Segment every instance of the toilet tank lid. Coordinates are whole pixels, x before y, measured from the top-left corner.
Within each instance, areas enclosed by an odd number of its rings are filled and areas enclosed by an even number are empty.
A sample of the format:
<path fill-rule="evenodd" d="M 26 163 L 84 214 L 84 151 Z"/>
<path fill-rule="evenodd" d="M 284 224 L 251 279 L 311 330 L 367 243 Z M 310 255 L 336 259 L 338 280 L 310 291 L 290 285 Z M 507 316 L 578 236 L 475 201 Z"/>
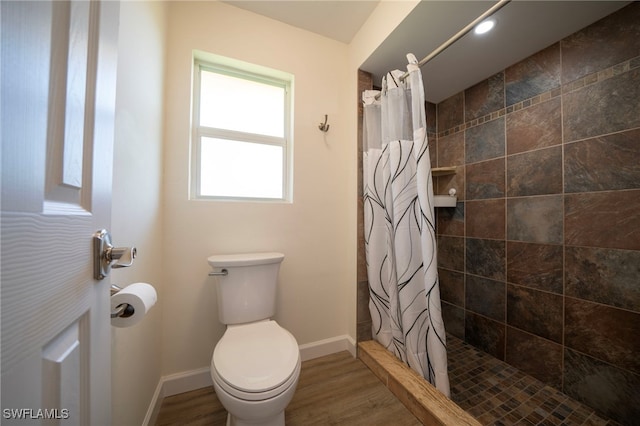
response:
<path fill-rule="evenodd" d="M 284 254 L 276 252 L 262 252 L 260 253 L 228 254 L 223 254 L 213 255 L 208 257 L 208 263 L 213 267 L 226 267 L 241 266 L 256 265 L 276 263 L 280 263 L 284 258 Z"/>

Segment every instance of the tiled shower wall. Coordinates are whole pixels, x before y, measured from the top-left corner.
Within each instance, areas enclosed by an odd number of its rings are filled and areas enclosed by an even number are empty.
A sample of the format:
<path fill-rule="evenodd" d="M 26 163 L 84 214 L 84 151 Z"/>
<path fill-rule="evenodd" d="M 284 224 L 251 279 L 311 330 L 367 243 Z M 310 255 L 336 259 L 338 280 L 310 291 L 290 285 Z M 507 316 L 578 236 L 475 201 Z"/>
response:
<path fill-rule="evenodd" d="M 447 331 L 475 346 L 564 391 L 568 395 L 625 424 L 634 424 L 640 416 L 640 193 L 640 2 L 636 2 L 460 93 L 427 108 L 433 166 L 457 166 L 457 174 L 437 178 L 436 194 L 446 194 L 451 187 L 457 189 L 459 202 L 456 208 L 437 208 L 439 261 L 443 314 Z M 366 272 L 361 254 L 358 271 L 358 340 L 370 339 L 370 320 L 367 314 Z M 360 88 L 371 88 L 371 78 L 361 72 Z"/>
<path fill-rule="evenodd" d="M 358 223 L 357 278 L 357 342 L 372 340 L 372 322 L 368 307 L 369 299 L 369 291 L 365 256 L 364 233 L 363 192 L 363 136 L 362 132 L 363 122 L 363 106 L 361 100 L 361 95 L 364 90 L 369 90 L 373 88 L 372 74 L 359 70 L 358 73 L 358 92 L 357 96 L 358 114 L 358 167 L 357 180 L 358 202 L 357 212 L 358 218 Z"/>
<path fill-rule="evenodd" d="M 453 186 L 461 199 L 456 208 L 438 210 L 438 241 L 441 288 L 445 324 L 449 332 L 625 424 L 637 422 L 640 415 L 640 5 L 636 2 L 437 105 L 437 145 L 432 154 L 436 166 L 459 166 L 455 175 L 438 178 L 436 193 L 445 194 Z"/>

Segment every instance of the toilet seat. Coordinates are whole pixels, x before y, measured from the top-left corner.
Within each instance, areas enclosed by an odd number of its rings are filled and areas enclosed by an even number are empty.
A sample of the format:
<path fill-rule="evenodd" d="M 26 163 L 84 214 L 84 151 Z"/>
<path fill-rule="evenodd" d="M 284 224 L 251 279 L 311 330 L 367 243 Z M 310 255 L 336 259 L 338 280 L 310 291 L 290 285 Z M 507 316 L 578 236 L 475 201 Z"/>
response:
<path fill-rule="evenodd" d="M 263 400 L 278 395 L 290 387 L 292 383 L 296 383 L 300 368 L 300 355 L 296 340 L 289 332 L 272 320 L 248 324 L 229 325 L 225 333 L 214 349 L 212 360 L 212 372 L 219 385 L 228 393 L 238 398 L 248 400 Z"/>

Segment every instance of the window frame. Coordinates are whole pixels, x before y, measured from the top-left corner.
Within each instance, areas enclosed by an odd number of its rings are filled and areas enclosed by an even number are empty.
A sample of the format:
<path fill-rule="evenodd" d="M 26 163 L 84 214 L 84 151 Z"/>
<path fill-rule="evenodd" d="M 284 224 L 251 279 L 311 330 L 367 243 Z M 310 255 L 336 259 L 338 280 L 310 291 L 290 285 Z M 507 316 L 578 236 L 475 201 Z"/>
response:
<path fill-rule="evenodd" d="M 262 202 L 288 203 L 292 202 L 292 131 L 291 127 L 292 119 L 292 77 L 281 72 L 275 71 L 245 63 L 228 65 L 229 62 L 240 62 L 227 59 L 221 61 L 205 59 L 194 56 L 193 65 L 192 112 L 192 142 L 190 195 L 191 199 L 217 201 Z M 276 198 L 262 197 L 203 195 L 201 189 L 201 169 L 203 165 L 201 153 L 202 139 L 207 137 L 276 146 L 282 147 L 282 197 Z M 200 125 L 200 83 L 202 70 L 278 87 L 284 89 L 284 109 L 283 136 L 279 137 L 204 126 Z M 260 69 L 255 72 L 251 68 Z"/>

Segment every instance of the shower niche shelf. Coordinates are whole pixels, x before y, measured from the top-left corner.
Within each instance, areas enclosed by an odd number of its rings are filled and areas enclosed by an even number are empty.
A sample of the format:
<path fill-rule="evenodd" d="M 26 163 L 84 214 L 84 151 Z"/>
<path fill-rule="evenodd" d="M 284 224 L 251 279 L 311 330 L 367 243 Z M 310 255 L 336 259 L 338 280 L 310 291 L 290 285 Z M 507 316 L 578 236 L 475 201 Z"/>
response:
<path fill-rule="evenodd" d="M 457 202 L 457 198 L 455 189 L 451 189 L 449 195 L 434 195 L 434 207 L 456 207 Z M 456 174 L 456 166 L 449 167 L 444 167 L 432 168 L 432 176 L 435 177 L 451 175 Z"/>
<path fill-rule="evenodd" d="M 432 168 L 432 176 L 436 177 L 449 175 L 456 174 L 456 170 L 457 168 L 456 166 L 453 166 L 449 167 L 442 167 Z"/>
<path fill-rule="evenodd" d="M 434 206 L 437 207 L 456 207 L 457 203 L 457 196 L 443 195 L 434 195 Z"/>

